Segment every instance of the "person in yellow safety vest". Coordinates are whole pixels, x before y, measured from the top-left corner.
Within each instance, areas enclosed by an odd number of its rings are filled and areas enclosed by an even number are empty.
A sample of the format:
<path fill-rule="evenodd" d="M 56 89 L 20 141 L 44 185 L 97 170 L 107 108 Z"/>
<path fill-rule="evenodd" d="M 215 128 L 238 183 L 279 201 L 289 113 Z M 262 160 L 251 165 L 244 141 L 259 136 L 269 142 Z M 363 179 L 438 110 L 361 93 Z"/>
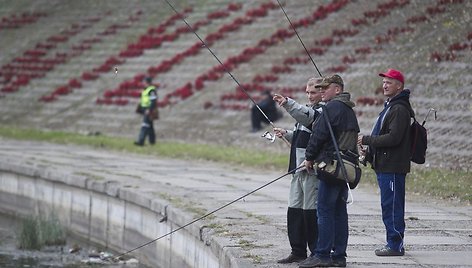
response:
<path fill-rule="evenodd" d="M 133 143 L 138 146 L 143 146 L 145 142 L 147 136 L 151 145 L 155 144 L 156 139 L 155 134 L 153 123 L 157 113 L 157 96 L 156 87 L 152 83 L 152 77 L 145 77 L 144 81 L 146 85 L 141 94 L 141 98 L 140 103 L 138 107 L 137 112 L 143 114 L 143 117 L 141 127 L 137 141 Z"/>

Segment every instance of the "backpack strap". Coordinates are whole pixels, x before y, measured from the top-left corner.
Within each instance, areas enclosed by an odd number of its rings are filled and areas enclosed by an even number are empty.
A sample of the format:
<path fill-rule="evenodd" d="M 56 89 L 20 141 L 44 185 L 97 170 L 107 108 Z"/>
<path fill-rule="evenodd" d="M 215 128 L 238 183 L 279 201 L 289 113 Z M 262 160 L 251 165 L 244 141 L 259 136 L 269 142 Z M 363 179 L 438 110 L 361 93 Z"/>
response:
<path fill-rule="evenodd" d="M 410 118 L 413 118 L 414 122 L 418 122 L 417 121 L 415 117 L 414 113 L 412 113 L 410 109 L 411 108 L 411 104 L 410 106 L 406 101 L 400 100 L 399 101 L 392 103 L 391 106 L 398 105 L 396 104 L 404 106 L 408 110 L 410 114 Z"/>

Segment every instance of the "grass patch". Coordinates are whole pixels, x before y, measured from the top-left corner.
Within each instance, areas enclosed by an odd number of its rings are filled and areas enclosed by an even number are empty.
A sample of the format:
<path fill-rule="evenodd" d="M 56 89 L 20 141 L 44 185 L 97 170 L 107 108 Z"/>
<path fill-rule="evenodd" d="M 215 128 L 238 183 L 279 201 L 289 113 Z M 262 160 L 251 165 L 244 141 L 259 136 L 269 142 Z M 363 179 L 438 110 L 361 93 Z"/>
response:
<path fill-rule="evenodd" d="M 406 192 L 412 193 L 416 193 L 437 198 L 458 201 L 468 204 L 472 204 L 472 194 L 470 190 L 472 187 L 472 182 L 470 174 L 469 172 L 457 170 L 450 170 L 435 168 L 425 168 L 418 166 L 412 166 L 411 171 L 406 178 Z M 371 168 L 364 167 L 362 171 L 362 179 L 361 183 L 367 183 L 373 185 L 378 185 L 375 173 Z"/>
<path fill-rule="evenodd" d="M 194 214 L 198 217 L 201 217 L 207 214 L 208 212 L 206 209 L 199 207 L 200 205 L 193 202 L 188 202 L 183 200 L 179 197 L 173 196 L 167 193 L 158 193 L 158 196 L 163 199 L 168 201 L 173 205 L 176 207 L 183 209 Z M 209 215 L 205 218 L 210 220 L 215 218 L 215 216 L 213 215 Z"/>
<path fill-rule="evenodd" d="M 235 164 L 246 166 L 269 168 L 280 168 L 285 169 L 288 161 L 288 155 L 284 154 L 276 154 L 271 152 L 255 151 L 246 150 L 241 148 L 216 145 L 193 144 L 161 141 L 154 146 L 136 147 L 128 138 L 112 137 L 101 135 L 92 135 L 90 136 L 73 133 L 54 131 L 45 131 L 33 129 L 22 129 L 2 126 L 0 129 L 0 136 L 13 139 L 41 141 L 62 144 L 84 145 L 96 148 L 113 150 L 123 152 L 130 152 L 139 154 L 182 159 L 194 159 L 205 160 Z"/>
<path fill-rule="evenodd" d="M 240 211 L 245 214 L 247 214 L 245 215 L 249 218 L 255 218 L 259 220 L 263 224 L 265 224 L 269 222 L 269 219 L 267 217 L 259 215 L 256 215 L 252 213 L 248 212 Z"/>
<path fill-rule="evenodd" d="M 58 245 L 64 245 L 66 240 L 65 232 L 59 221 L 55 216 L 51 216 L 47 219 L 43 219 L 42 217 L 37 216 L 35 217 L 29 217 L 23 220 L 19 230 L 18 243 L 18 247 L 21 249 L 36 250 L 40 250 L 43 246 Z"/>
<path fill-rule="evenodd" d="M 152 155 L 163 157 L 196 160 L 206 160 L 264 169 L 269 169 L 285 170 L 288 162 L 288 154 L 284 153 L 276 154 L 272 152 L 257 151 L 218 145 L 208 145 L 161 141 L 154 146 L 136 147 L 126 138 L 103 136 L 90 136 L 73 133 L 54 131 L 45 131 L 33 129 L 23 129 L 12 127 L 0 126 L 0 136 L 12 139 L 42 141 L 63 144 L 85 145 L 95 148 L 112 150 L 122 152 L 128 152 L 145 155 Z M 472 181 L 469 174 L 465 171 L 423 167 L 414 165 L 407 177 L 407 191 L 416 193 L 425 194 L 444 199 L 452 199 L 471 204 L 472 200 L 471 192 L 472 186 Z M 363 168 L 362 183 L 377 184 L 374 172 L 369 168 Z"/>
<path fill-rule="evenodd" d="M 206 225 L 206 227 L 211 229 L 217 234 L 222 234 L 229 231 L 222 225 L 217 223 L 211 223 L 213 224 Z"/>
<path fill-rule="evenodd" d="M 249 254 L 244 255 L 243 258 L 251 259 L 253 262 L 253 263 L 257 264 L 261 264 L 263 259 L 262 258 L 262 257 L 248 253 Z"/>
<path fill-rule="evenodd" d="M 21 249 L 39 250 L 42 246 L 40 242 L 38 222 L 33 217 L 32 219 L 31 217 L 24 220 L 23 221 L 19 231 L 18 242 L 18 247 Z"/>

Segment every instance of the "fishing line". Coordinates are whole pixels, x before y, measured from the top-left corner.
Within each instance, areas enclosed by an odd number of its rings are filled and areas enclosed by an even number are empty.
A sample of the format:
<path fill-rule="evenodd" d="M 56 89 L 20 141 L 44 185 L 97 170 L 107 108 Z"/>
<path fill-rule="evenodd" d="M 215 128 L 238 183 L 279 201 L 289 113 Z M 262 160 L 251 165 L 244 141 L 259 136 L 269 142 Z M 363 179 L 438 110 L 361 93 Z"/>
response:
<path fill-rule="evenodd" d="M 297 31 L 287 14 L 279 0 L 277 0 L 277 2 L 291 26 L 299 40 L 317 71 L 320 76 L 321 77 L 323 76 L 322 75 L 317 66 L 306 47 L 299 35 Z M 329 123 L 329 121 L 327 121 L 328 126 L 330 131 L 330 134 L 333 139 L 333 142 L 336 149 L 337 156 L 340 161 L 342 167 L 341 170 L 344 177 L 344 178 L 347 178 L 346 170 L 342 161 L 337 145 L 333 131 Z M 352 204 L 353 202 L 353 197 L 352 192 L 346 179 L 346 182 L 348 190 L 348 197 L 346 201 L 347 204 Z"/>
<path fill-rule="evenodd" d="M 117 260 L 121 257 L 130 253 L 146 246 L 155 242 L 176 232 L 184 228 L 213 214 L 246 197 L 256 192 L 281 179 L 289 174 L 293 173 L 299 169 L 304 168 L 304 166 L 302 165 L 298 167 L 294 169 L 293 169 L 271 181 L 242 196 L 206 214 L 170 232 L 156 238 L 146 243 L 127 251 L 116 256 L 114 259 Z"/>
<path fill-rule="evenodd" d="M 263 115 L 270 125 L 275 128 L 274 124 L 263 111 L 253 98 L 251 97 L 247 91 L 226 67 L 216 55 L 207 45 L 204 41 L 189 24 L 185 19 L 174 7 L 168 0 L 164 0 L 178 16 L 182 19 L 189 29 L 193 32 L 203 45 L 203 46 L 207 48 L 207 49 L 219 63 L 230 76 L 237 84 L 239 89 L 241 89 L 254 104 Z M 285 139 L 283 140 L 290 146 L 287 140 Z"/>
<path fill-rule="evenodd" d="M 320 71 L 314 61 L 306 47 L 304 43 L 300 37 L 296 29 L 292 23 L 290 19 L 284 9 L 279 0 L 277 0 L 277 2 L 291 26 L 303 47 L 305 51 L 309 57 L 314 66 L 318 73 L 321 78 L 322 76 L 322 75 Z"/>

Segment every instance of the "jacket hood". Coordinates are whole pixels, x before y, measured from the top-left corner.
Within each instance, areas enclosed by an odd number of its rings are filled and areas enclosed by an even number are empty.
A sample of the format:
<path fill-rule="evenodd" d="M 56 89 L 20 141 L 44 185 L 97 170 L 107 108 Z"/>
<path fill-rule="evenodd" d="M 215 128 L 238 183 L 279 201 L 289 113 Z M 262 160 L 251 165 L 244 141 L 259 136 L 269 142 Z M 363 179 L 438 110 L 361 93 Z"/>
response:
<path fill-rule="evenodd" d="M 343 92 L 338 95 L 337 95 L 331 100 L 335 100 L 340 101 L 344 103 L 350 107 L 352 108 L 355 107 L 355 103 L 350 100 L 351 94 L 347 92 Z"/>
<path fill-rule="evenodd" d="M 387 102 L 391 102 L 402 99 L 403 100 L 409 102 L 410 92 L 410 90 L 408 89 L 403 89 L 399 94 L 395 96 L 391 99 L 388 99 Z"/>
<path fill-rule="evenodd" d="M 386 106 L 392 103 L 399 101 L 406 103 L 411 115 L 414 117 L 415 114 L 412 108 L 409 100 L 410 94 L 410 90 L 408 89 L 403 89 L 399 94 L 395 96 L 391 99 L 389 99 L 385 102 L 384 106 Z"/>

